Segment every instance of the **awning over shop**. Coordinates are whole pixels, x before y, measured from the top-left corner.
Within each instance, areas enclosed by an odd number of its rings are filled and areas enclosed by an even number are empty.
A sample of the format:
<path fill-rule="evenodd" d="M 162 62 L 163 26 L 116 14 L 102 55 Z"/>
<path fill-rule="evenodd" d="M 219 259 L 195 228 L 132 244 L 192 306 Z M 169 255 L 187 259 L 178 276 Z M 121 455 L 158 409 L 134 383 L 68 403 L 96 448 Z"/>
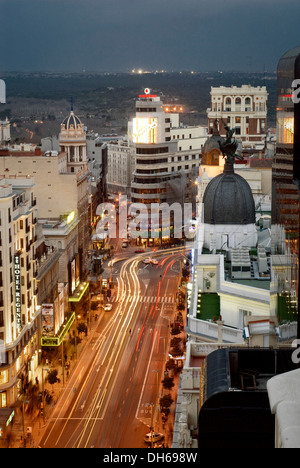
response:
<path fill-rule="evenodd" d="M 89 287 L 89 282 L 83 282 L 85 283 L 80 283 L 74 291 L 72 295 L 73 296 L 69 296 L 69 302 L 77 303 L 80 302 L 85 293 Z"/>
<path fill-rule="evenodd" d="M 71 316 L 67 319 L 65 323 L 62 327 L 60 332 L 59 335 L 55 336 L 42 336 L 41 339 L 41 346 L 48 347 L 57 347 L 61 345 L 63 339 L 75 320 L 75 312 L 73 312 Z"/>

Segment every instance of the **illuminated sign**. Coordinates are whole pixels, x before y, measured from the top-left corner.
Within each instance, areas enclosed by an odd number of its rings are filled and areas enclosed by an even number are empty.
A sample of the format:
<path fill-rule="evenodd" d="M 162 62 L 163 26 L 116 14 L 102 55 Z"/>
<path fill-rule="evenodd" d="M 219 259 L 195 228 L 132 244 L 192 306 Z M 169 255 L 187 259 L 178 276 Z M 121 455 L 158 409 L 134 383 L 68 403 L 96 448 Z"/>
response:
<path fill-rule="evenodd" d="M 21 277 L 20 272 L 21 274 L 20 267 L 20 257 L 19 255 L 15 255 L 14 260 L 14 264 L 15 286 L 15 297 L 16 317 L 16 321 L 18 329 L 22 328 L 21 307 Z"/>
<path fill-rule="evenodd" d="M 133 142 L 136 143 L 149 144 L 153 144 L 158 142 L 158 123 L 157 118 L 143 118 L 139 117 L 133 119 Z"/>
<path fill-rule="evenodd" d="M 74 221 L 75 217 L 75 211 L 72 212 L 64 215 L 63 218 L 67 224 L 71 224 Z"/>
<path fill-rule="evenodd" d="M 278 137 L 279 143 L 288 144 L 293 144 L 294 142 L 294 117 L 286 117 L 282 118 L 278 118 Z"/>
<path fill-rule="evenodd" d="M 54 334 L 54 308 L 53 304 L 43 304 L 42 307 L 42 331 L 43 335 L 46 335 L 50 336 Z"/>
<path fill-rule="evenodd" d="M 144 95 L 139 95 L 139 98 L 156 98 L 157 96 L 158 95 L 154 95 L 150 94 L 150 90 L 149 88 L 145 88 L 144 91 Z"/>
<path fill-rule="evenodd" d="M 59 336 L 51 337 L 41 337 L 41 346 L 52 347 L 57 347 L 61 345 L 63 339 L 71 327 L 75 320 L 75 312 L 73 312 L 71 316 L 67 321 L 63 327 L 61 332 Z"/>

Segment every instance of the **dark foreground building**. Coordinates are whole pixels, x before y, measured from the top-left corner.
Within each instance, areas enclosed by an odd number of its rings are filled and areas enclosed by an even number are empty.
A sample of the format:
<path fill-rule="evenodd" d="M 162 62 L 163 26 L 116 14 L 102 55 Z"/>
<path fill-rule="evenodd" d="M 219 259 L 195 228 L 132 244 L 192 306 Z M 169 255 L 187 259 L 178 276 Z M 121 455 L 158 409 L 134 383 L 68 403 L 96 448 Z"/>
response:
<path fill-rule="evenodd" d="M 275 418 L 271 412 L 267 388 L 267 381 L 274 376 L 293 370 L 299 367 L 293 364 L 291 356 L 294 349 L 280 349 L 242 348 L 238 349 L 228 348 L 218 350 L 208 355 L 206 363 L 204 386 L 201 390 L 204 402 L 199 413 L 199 430 L 198 443 L 199 448 L 274 448 L 275 434 Z"/>
<path fill-rule="evenodd" d="M 299 212 L 299 201 L 298 184 L 300 180 L 300 157 L 299 150 L 300 134 L 299 117 L 300 119 L 299 105 L 295 105 L 293 98 L 293 81 L 300 78 L 300 46 L 287 52 L 279 61 L 277 73 L 278 81 L 277 94 L 277 141 L 276 152 L 272 168 L 272 224 L 278 224 L 284 227 L 288 238 L 298 246 L 300 221 Z"/>
<path fill-rule="evenodd" d="M 277 135 L 276 152 L 272 166 L 272 226 L 279 226 L 284 228 L 286 243 L 292 255 L 292 272 L 293 288 L 292 295 L 297 298 L 298 312 L 300 307 L 299 277 L 300 253 L 300 213 L 299 200 L 300 178 L 300 96 L 299 88 L 300 72 L 300 46 L 285 53 L 279 60 L 277 74 Z M 278 242 L 273 253 L 282 253 L 283 245 Z M 298 338 L 300 338 L 300 320 L 298 315 Z"/>

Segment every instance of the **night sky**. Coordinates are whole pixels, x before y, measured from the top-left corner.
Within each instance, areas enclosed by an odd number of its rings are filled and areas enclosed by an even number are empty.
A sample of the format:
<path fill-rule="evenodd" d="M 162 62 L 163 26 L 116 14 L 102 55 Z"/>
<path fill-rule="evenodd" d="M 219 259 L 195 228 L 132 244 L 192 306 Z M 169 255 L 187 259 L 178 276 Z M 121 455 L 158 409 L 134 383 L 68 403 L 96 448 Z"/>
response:
<path fill-rule="evenodd" d="M 207 71 L 275 71 L 280 58 L 287 50 L 300 45 L 300 0 L 119 0 L 0 0 L 0 71 L 92 71 L 96 72 L 127 71 L 135 69 L 178 71 L 184 70 Z"/>

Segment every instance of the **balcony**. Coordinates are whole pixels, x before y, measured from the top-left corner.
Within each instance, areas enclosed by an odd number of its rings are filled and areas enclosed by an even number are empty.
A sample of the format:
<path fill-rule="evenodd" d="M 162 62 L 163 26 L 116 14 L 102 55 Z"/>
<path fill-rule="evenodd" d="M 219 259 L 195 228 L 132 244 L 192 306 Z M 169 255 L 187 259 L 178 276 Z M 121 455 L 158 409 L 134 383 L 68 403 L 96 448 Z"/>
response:
<path fill-rule="evenodd" d="M 60 254 L 59 250 L 49 248 L 47 252 L 39 259 L 37 259 L 37 274 L 36 276 L 37 280 L 41 280 L 42 277 L 46 274 L 48 270 L 52 268 L 54 264 L 59 260 Z"/>
<path fill-rule="evenodd" d="M 242 330 L 229 327 L 222 325 L 218 325 L 218 323 L 212 321 L 202 320 L 197 319 L 191 316 L 188 320 L 188 326 L 187 330 L 191 335 L 207 337 L 217 342 L 219 338 L 219 327 L 221 326 L 222 337 L 224 342 L 231 343 L 236 343 L 240 345 L 244 342 Z"/>

